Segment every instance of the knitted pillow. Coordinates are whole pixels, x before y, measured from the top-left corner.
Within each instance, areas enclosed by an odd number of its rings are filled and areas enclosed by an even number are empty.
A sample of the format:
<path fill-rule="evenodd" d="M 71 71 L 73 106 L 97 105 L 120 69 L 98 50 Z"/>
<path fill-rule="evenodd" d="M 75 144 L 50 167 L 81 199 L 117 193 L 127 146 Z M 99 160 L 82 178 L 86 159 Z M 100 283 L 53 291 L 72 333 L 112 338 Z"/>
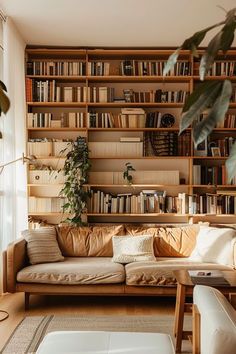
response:
<path fill-rule="evenodd" d="M 155 261 L 156 259 L 154 255 L 153 246 L 153 237 L 149 235 L 143 235 L 139 236 L 113 236 L 112 240 L 113 246 L 113 262 L 122 263 L 127 263 L 139 261 Z"/>
<path fill-rule="evenodd" d="M 56 231 L 54 227 L 44 227 L 34 230 L 26 230 L 21 233 L 27 242 L 27 251 L 30 263 L 32 264 L 45 263 L 63 261 L 64 259 L 59 248 L 57 241 L 56 235 Z"/>

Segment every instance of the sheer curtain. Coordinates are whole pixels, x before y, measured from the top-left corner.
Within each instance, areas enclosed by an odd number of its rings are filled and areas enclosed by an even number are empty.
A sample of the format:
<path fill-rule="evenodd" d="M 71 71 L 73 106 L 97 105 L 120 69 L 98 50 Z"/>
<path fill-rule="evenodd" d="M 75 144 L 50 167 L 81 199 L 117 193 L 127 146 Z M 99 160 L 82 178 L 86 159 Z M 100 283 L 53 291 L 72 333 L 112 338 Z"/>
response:
<path fill-rule="evenodd" d="M 3 136 L 1 144 L 3 155 L 3 163 L 21 157 L 26 148 L 25 117 L 26 112 L 25 97 L 24 72 L 24 57 L 25 43 L 10 18 L 3 23 L 3 81 L 7 88 L 11 104 L 10 110 L 7 112 L 6 116 L 2 115 L 1 121 Z M 21 161 L 4 168 L 1 178 L 1 218 L 0 231 L 1 249 L 5 249 L 8 243 L 20 236 L 20 231 L 27 228 L 27 198 L 26 175 L 26 169 Z"/>

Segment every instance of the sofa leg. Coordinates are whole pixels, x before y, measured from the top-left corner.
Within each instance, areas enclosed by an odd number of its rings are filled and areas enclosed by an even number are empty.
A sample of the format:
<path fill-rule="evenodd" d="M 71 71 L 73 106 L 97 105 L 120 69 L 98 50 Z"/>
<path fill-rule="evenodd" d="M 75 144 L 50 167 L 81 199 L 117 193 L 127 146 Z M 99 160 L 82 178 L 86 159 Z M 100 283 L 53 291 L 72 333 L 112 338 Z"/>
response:
<path fill-rule="evenodd" d="M 25 309 L 26 311 L 29 310 L 29 305 L 30 293 L 27 293 L 26 291 L 25 296 Z"/>

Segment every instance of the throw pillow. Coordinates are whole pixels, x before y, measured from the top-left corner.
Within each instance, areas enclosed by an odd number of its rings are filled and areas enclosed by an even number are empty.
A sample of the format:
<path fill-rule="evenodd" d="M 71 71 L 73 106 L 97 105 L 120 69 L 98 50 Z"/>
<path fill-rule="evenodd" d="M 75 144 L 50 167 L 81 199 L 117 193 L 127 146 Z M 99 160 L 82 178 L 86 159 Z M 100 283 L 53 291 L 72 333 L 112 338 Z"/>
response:
<path fill-rule="evenodd" d="M 113 246 L 113 262 L 122 263 L 127 263 L 139 261 L 155 261 L 156 259 L 154 255 L 153 246 L 153 237 L 149 235 L 144 235 L 140 236 L 113 236 L 112 240 Z"/>
<path fill-rule="evenodd" d="M 27 243 L 27 251 L 30 263 L 32 264 L 45 263 L 63 261 L 64 259 L 59 248 L 57 241 L 56 235 L 56 231 L 54 227 L 43 227 L 38 229 L 32 230 L 26 230 L 21 233 L 25 239 Z"/>
<path fill-rule="evenodd" d="M 233 248 L 232 246 L 233 240 L 236 236 L 236 231 L 232 229 L 228 228 L 203 227 L 202 227 L 201 227 L 197 237 L 196 245 L 189 258 L 194 261 L 214 263 L 222 264 L 227 265 L 233 265 Z"/>

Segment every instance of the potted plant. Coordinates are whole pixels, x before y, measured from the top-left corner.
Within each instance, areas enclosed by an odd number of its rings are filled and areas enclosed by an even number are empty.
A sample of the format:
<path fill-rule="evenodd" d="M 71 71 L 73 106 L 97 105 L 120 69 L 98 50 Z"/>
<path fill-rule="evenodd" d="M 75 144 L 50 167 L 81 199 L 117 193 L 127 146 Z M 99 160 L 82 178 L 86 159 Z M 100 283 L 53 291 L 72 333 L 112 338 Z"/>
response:
<path fill-rule="evenodd" d="M 63 212 L 71 215 L 64 221 L 77 226 L 86 224 L 83 217 L 86 213 L 87 209 L 87 201 L 90 194 L 84 187 L 84 185 L 88 180 L 88 172 L 91 166 L 89 159 L 89 152 L 87 144 L 84 137 L 78 137 L 76 141 L 71 143 L 72 145 L 72 150 L 68 152 L 64 166 L 65 182 L 64 186 L 59 194 L 67 199 L 63 207 Z"/>

